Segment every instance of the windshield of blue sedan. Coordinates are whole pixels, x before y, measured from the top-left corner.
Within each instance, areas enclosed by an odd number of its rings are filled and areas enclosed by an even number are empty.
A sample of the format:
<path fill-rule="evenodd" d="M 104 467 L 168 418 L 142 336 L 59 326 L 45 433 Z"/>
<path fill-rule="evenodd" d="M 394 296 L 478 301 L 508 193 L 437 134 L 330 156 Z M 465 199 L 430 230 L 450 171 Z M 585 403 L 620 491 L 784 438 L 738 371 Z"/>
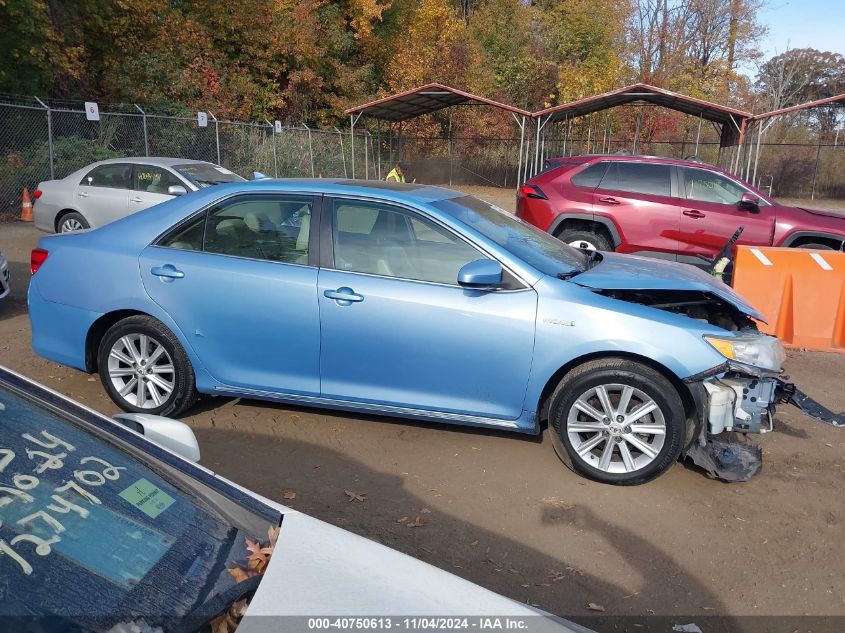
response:
<path fill-rule="evenodd" d="M 471 227 L 515 256 L 544 274 L 555 275 L 584 270 L 588 267 L 589 259 L 585 253 L 567 245 L 545 232 L 525 222 L 496 206 L 472 196 L 439 200 L 431 203 L 435 207 L 447 213 L 459 221 Z"/>
<path fill-rule="evenodd" d="M 242 565 L 249 555 L 244 541 L 267 532 L 268 525 L 278 524 L 278 515 L 261 515 L 236 503 L 202 483 L 142 453 L 86 423 L 42 405 L 39 401 L 0 385 L 0 577 L 5 579 L 0 597 L 0 618 L 36 618 L 41 630 L 53 633 L 72 631 L 107 631 L 117 623 L 141 620 L 166 632 L 201 606 L 237 591 L 238 580 L 228 570 Z"/>
<path fill-rule="evenodd" d="M 188 180 L 198 188 L 203 188 L 224 183 L 245 181 L 245 179 L 226 168 L 208 163 L 190 163 L 186 164 L 175 165 L 173 169 Z"/>

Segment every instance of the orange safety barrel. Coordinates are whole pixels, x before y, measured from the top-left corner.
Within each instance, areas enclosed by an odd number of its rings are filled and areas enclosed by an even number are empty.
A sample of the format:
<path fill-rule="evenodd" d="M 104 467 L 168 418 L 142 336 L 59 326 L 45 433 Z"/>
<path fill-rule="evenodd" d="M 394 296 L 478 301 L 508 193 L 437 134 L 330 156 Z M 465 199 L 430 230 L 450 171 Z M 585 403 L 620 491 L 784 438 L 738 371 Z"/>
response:
<path fill-rule="evenodd" d="M 845 352 L 845 252 L 826 250 L 740 246 L 737 250 L 733 275 L 733 288 L 763 314 L 768 323 L 759 323 L 761 331 L 775 335 L 786 345 L 822 351 Z"/>

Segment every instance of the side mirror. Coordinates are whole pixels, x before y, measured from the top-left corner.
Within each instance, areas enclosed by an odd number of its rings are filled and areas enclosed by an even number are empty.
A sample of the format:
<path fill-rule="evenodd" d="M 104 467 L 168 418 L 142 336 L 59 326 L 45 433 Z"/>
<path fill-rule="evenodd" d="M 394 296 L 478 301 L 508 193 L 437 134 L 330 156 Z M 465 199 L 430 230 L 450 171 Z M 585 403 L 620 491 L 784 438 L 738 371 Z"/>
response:
<path fill-rule="evenodd" d="M 187 191 L 185 187 L 181 185 L 170 185 L 167 191 L 168 195 L 178 196 L 187 194 Z"/>
<path fill-rule="evenodd" d="M 502 287 L 503 269 L 500 263 L 496 261 L 488 259 L 479 259 L 466 264 L 458 271 L 457 283 L 462 286 L 469 289 L 486 290 L 495 290 Z"/>
<path fill-rule="evenodd" d="M 759 197 L 747 192 L 742 194 L 741 200 L 737 203 L 737 207 L 742 210 L 745 210 L 752 213 L 759 213 L 760 211 L 759 205 L 760 201 Z"/>
<path fill-rule="evenodd" d="M 196 437 L 190 427 L 182 422 L 165 417 L 141 413 L 121 413 L 112 417 L 115 421 L 143 435 L 151 441 L 171 451 L 192 462 L 198 462 L 200 458 L 200 450 Z"/>

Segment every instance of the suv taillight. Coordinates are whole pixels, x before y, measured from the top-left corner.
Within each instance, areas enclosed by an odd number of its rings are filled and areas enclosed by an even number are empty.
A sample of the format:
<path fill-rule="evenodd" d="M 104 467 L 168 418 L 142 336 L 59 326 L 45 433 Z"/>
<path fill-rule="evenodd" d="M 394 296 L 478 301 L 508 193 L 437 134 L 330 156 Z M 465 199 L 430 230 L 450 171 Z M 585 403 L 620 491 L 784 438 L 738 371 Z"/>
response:
<path fill-rule="evenodd" d="M 32 250 L 31 255 L 31 267 L 30 265 L 31 274 L 33 275 L 37 272 L 40 267 L 46 260 L 49 254 L 47 250 L 41 248 L 37 248 Z"/>
<path fill-rule="evenodd" d="M 41 196 L 43 192 L 39 189 L 37 189 L 33 192 L 33 196 L 35 199 L 39 199 Z"/>
<path fill-rule="evenodd" d="M 538 187 L 534 185 L 524 184 L 519 187 L 520 194 L 528 198 L 542 199 L 546 200 L 548 198 L 544 192 Z"/>

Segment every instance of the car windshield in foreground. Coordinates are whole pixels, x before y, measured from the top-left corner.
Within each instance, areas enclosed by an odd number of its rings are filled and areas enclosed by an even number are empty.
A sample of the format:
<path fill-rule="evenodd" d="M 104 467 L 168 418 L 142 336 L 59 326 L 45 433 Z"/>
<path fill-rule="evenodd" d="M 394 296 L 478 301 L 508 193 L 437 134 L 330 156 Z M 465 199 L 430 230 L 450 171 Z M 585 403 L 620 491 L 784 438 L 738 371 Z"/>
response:
<path fill-rule="evenodd" d="M 186 164 L 176 165 L 172 168 L 188 180 L 198 188 L 203 188 L 223 183 L 245 181 L 245 179 L 231 171 L 225 168 L 208 163 L 188 163 Z"/>
<path fill-rule="evenodd" d="M 545 274 L 554 276 L 569 274 L 586 270 L 590 264 L 590 257 L 585 252 L 567 245 L 545 232 L 525 222 L 496 206 L 472 196 L 460 197 L 440 200 L 430 203 L 435 207 L 474 229 L 504 248 L 518 258 Z"/>
<path fill-rule="evenodd" d="M 280 516 L 270 508 L 264 513 L 244 507 L 214 489 L 69 413 L 61 412 L 22 391 L 0 383 L 0 574 L 4 579 L 0 615 L 6 623 L 18 622 L 22 630 L 35 623 L 46 633 L 77 631 L 104 632 L 121 623 L 141 621 L 167 632 L 184 625 L 186 616 L 210 618 L 220 610 L 208 606 L 233 601 L 256 588 L 259 578 L 245 579 L 236 572 L 249 563 L 245 539 L 266 540 L 269 526 L 278 527 Z"/>

